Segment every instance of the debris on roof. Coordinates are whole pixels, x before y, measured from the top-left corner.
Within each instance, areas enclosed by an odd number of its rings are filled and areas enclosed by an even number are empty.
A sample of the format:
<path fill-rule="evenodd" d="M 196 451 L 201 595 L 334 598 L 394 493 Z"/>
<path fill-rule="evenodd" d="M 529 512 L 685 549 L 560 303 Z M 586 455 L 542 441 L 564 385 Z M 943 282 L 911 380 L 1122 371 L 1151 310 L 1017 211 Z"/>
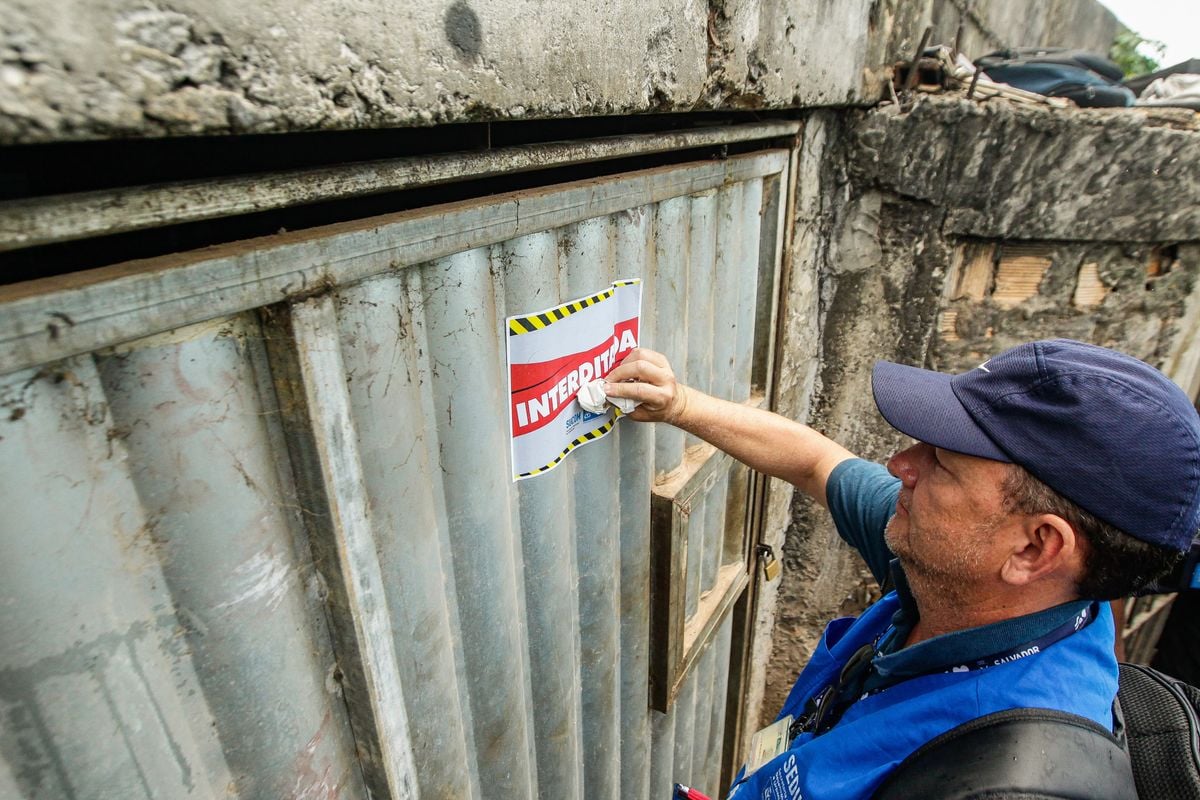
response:
<path fill-rule="evenodd" d="M 1158 78 L 1148 85 L 1135 103 L 1139 106 L 1172 107 L 1189 108 L 1200 112 L 1200 74 L 1176 73 Z"/>
<path fill-rule="evenodd" d="M 956 54 L 946 44 L 926 49 L 916 63 L 915 73 L 911 68 L 912 62 L 898 62 L 893 70 L 894 78 L 891 88 L 892 101 L 903 107 L 910 105 L 912 91 L 930 93 L 965 90 L 968 98 L 982 101 L 999 97 L 1019 103 L 1067 108 L 1073 104 L 1064 97 L 1051 97 L 992 80 L 960 52 Z"/>
<path fill-rule="evenodd" d="M 1124 108 L 1135 105 L 1135 92 L 1121 83 L 1122 73 L 1118 66 L 1102 56 L 1087 52 L 1062 48 L 1022 48 L 994 52 L 973 61 L 947 45 L 927 47 L 924 39 L 913 60 L 895 63 L 889 98 L 903 110 L 911 108 L 916 93 L 966 92 L 966 98 L 982 102 L 997 97 L 1018 103 L 1065 108 L 1073 107 Z M 1168 75 L 1155 82 L 1153 92 L 1136 101 L 1136 105 L 1175 106 L 1200 110 L 1200 75 Z"/>

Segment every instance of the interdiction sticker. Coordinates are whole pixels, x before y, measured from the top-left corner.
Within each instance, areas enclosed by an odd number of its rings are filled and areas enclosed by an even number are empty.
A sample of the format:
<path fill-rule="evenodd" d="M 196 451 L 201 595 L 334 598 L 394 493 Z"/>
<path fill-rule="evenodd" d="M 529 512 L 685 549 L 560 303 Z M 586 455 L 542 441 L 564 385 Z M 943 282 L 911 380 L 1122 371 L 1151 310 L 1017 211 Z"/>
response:
<path fill-rule="evenodd" d="M 544 310 L 507 317 L 506 324 L 510 403 L 511 452 L 514 481 L 544 474 L 562 462 L 572 450 L 585 443 L 598 440 L 613 429 L 620 412 L 612 407 L 598 415 L 584 410 L 576 400 L 580 387 L 592 380 L 605 377 L 631 351 L 638 346 L 642 287 L 640 279 L 620 280 L 598 292 Z"/>

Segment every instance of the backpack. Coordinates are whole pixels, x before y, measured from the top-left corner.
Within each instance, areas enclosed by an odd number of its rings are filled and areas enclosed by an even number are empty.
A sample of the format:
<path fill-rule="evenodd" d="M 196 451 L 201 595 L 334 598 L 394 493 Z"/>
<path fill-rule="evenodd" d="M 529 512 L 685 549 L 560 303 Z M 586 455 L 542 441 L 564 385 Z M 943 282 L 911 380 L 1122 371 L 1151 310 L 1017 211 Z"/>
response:
<path fill-rule="evenodd" d="M 981 717 L 936 737 L 906 758 L 871 797 L 876 800 L 1064 800 L 1200 800 L 1200 690 L 1142 665 L 1120 664 L 1118 699 L 1114 704 L 1114 731 L 1110 731 L 1088 719 L 1049 709 L 1013 709 Z"/>
<path fill-rule="evenodd" d="M 1200 689 L 1146 666 L 1121 663 L 1119 697 L 1125 716 L 1129 741 L 1129 747 L 1139 800 L 1200 800 Z"/>
<path fill-rule="evenodd" d="M 1133 105 L 1135 98 L 1132 92 L 1119 84 L 1123 77 L 1121 69 L 1115 64 L 1101 56 L 1083 51 L 1060 48 L 1022 48 L 994 52 L 980 58 L 973 63 L 992 80 L 1046 96 L 1069 98 L 1082 107 L 1121 107 Z"/>

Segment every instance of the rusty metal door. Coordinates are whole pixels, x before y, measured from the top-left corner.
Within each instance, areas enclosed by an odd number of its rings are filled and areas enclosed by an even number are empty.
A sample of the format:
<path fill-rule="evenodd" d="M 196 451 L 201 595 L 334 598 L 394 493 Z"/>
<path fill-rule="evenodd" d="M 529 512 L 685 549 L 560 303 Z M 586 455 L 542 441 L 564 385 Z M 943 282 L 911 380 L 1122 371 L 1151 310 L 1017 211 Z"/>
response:
<path fill-rule="evenodd" d="M 667 352 L 684 381 L 736 400 L 760 403 L 769 383 L 788 151 L 770 149 L 724 160 L 677 165 L 368 219 L 0 289 L 0 459 L 5 511 L 0 529 L 0 795 L 7 797 L 553 797 L 662 798 L 676 778 L 716 794 L 736 711 L 746 643 L 757 483 L 747 472 L 673 430 L 625 422 L 545 476 L 513 484 L 508 473 L 503 317 L 586 294 L 626 276 L 645 280 L 642 344 Z"/>

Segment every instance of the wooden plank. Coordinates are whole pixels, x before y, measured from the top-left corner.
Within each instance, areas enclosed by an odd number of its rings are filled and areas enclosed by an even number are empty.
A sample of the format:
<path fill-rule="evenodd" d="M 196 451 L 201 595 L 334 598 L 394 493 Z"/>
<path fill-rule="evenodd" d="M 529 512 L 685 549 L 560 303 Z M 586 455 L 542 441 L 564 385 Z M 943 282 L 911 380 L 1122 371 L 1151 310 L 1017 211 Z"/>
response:
<path fill-rule="evenodd" d="M 946 283 L 955 287 L 950 300 L 968 300 L 972 302 L 982 302 L 987 295 L 993 279 L 995 248 L 993 243 L 969 243 L 956 249 L 953 261 L 954 279 Z"/>
<path fill-rule="evenodd" d="M 675 682 L 670 691 L 670 698 L 674 699 L 696 662 L 705 643 L 709 641 L 748 585 L 749 577 L 745 563 L 722 566 L 718 583 L 719 591 L 713 591 L 705 604 L 703 617 L 699 611 L 690 621 L 684 637 L 686 644 L 682 658 L 676 669 Z"/>
<path fill-rule="evenodd" d="M 333 638 L 351 725 L 365 779 L 372 797 L 401 799 L 417 797 L 416 773 L 406 708 L 397 668 L 392 627 L 371 522 L 337 333 L 336 311 L 329 294 L 265 315 L 267 345 L 289 452 L 315 564 L 326 582 Z"/>
<path fill-rule="evenodd" d="M 624 157 L 795 135 L 801 126 L 798 122 L 779 121 L 672 132 L 630 135 L 500 148 L 493 150 L 372 161 L 256 175 L 169 183 L 11 201 L 0 203 L 0 251 L 257 212 L 314 203 Z"/>
<path fill-rule="evenodd" d="M 651 505 L 651 645 L 649 657 L 651 707 L 664 712 L 668 710 L 704 645 L 719 627 L 749 583 L 749 544 L 745 532 L 754 529 L 743 524 L 743 541 L 735 548 L 726 548 L 726 554 L 734 553 L 734 560 L 720 566 L 714 587 L 699 598 L 696 611 L 690 618 L 686 616 L 687 531 L 692 507 L 699 497 L 706 494 L 720 481 L 728 481 L 734 466 L 733 458 L 705 442 L 687 449 L 681 465 L 657 479 L 652 490 Z M 755 393 L 744 405 L 761 408 L 765 402 L 765 395 Z M 743 498 L 743 520 L 749 522 L 750 513 Z"/>
<path fill-rule="evenodd" d="M 736 182 L 778 173 L 786 167 L 787 151 L 771 150 L 735 158 L 656 168 L 635 173 L 477 199 L 299 231 L 7 286 L 0 289 L 0 375 L 139 337 L 292 298 L 297 299 L 378 274 L 513 238 Z"/>
<path fill-rule="evenodd" d="M 650 609 L 650 647 L 648 657 L 650 704 L 652 708 L 666 713 L 673 699 L 672 688 L 675 684 L 677 665 L 681 659 L 682 633 L 682 611 L 684 600 L 684 573 L 686 566 L 686 526 L 678 508 L 669 496 L 651 494 L 651 532 L 650 573 L 651 596 Z"/>
<path fill-rule="evenodd" d="M 703 643 L 719 622 L 723 611 L 727 611 L 731 601 L 731 596 L 736 593 L 738 584 L 746 578 L 745 562 L 741 561 L 721 566 L 713 588 L 701 596 L 696 613 L 686 622 L 684 634 L 684 648 L 693 659 Z"/>

